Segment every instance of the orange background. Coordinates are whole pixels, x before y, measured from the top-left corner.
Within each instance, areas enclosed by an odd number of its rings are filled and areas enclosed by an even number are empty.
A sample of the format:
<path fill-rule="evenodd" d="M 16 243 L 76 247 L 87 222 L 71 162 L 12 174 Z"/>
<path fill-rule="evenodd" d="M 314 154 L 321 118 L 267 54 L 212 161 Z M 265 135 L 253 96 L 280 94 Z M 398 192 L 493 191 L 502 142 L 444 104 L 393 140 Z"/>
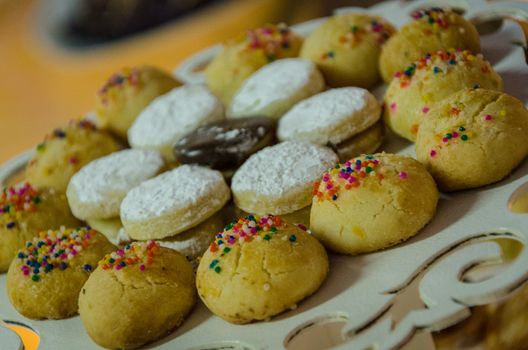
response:
<path fill-rule="evenodd" d="M 248 28 L 268 22 L 285 21 L 295 23 L 322 15 L 328 5 L 322 1 L 293 1 L 273 0 L 219 1 L 171 23 L 111 44 L 83 51 L 63 48 L 38 31 L 37 21 L 42 2 L 34 0 L 0 0 L 0 163 L 39 143 L 45 134 L 69 120 L 93 109 L 96 91 L 111 74 L 122 67 L 147 63 L 172 71 L 181 61 L 196 51 L 236 35 Z"/>

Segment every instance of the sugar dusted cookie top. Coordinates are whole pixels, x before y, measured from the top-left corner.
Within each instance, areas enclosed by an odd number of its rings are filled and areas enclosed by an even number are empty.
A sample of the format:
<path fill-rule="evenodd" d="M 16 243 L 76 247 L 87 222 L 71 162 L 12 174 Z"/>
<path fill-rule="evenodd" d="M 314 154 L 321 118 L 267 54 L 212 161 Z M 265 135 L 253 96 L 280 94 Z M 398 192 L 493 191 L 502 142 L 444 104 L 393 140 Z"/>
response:
<path fill-rule="evenodd" d="M 238 91 L 233 98 L 228 114 L 232 117 L 243 117 L 253 115 L 263 115 L 274 119 L 278 119 L 297 102 L 314 94 L 320 91 L 324 88 L 324 81 L 322 76 L 315 64 L 311 61 L 299 58 L 288 58 L 275 61 L 261 68 L 247 79 Z"/>
<path fill-rule="evenodd" d="M 290 213 L 310 204 L 310 193 L 312 184 L 324 171 L 338 163 L 337 155 L 329 148 L 305 142 L 295 141 L 287 141 L 264 149 L 251 156 L 238 170 L 232 178 L 232 189 L 235 201 L 238 207 L 248 212 L 281 214 Z"/>
<path fill-rule="evenodd" d="M 169 92 L 157 98 L 143 110 L 129 130 L 128 135 L 129 142 L 133 148 L 158 150 L 168 159 L 173 159 L 172 148 L 177 141 L 188 133 L 209 122 L 220 120 L 224 118 L 223 105 L 204 85 L 184 85 Z"/>
<path fill-rule="evenodd" d="M 364 89 L 351 87 L 332 89 L 313 96 L 298 103 L 279 121 L 278 136 L 280 140 L 303 140 L 325 145 L 329 142 L 333 144 L 337 144 L 365 130 L 379 120 L 381 109 L 379 104 L 371 93 Z"/>
<path fill-rule="evenodd" d="M 91 162 L 72 177 L 67 189 L 67 194 L 70 206 L 75 216 L 81 219 L 96 218 L 94 219 L 110 218 L 119 216 L 119 210 L 121 202 L 129 190 L 137 186 L 144 181 L 156 175 L 165 164 L 159 152 L 146 150 L 129 149 L 114 153 Z"/>

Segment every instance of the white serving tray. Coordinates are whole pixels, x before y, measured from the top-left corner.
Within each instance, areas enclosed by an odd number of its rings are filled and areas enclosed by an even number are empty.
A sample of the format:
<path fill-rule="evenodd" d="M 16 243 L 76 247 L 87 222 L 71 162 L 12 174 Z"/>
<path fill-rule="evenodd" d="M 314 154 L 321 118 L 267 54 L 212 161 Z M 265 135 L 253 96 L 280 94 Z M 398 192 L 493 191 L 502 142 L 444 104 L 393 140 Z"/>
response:
<path fill-rule="evenodd" d="M 212 315 L 200 301 L 183 325 L 168 336 L 146 347 L 153 349 L 185 349 L 189 350 L 222 349 L 250 350 L 267 349 L 316 349 L 334 347 L 340 349 L 392 349 L 397 348 L 434 349 L 432 340 L 426 331 L 443 329 L 460 321 L 469 315 L 468 307 L 490 303 L 506 297 L 528 280 L 528 214 L 514 214 L 508 208 L 509 197 L 520 187 L 528 181 L 528 160 L 509 177 L 497 184 L 478 189 L 441 196 L 437 214 L 431 223 L 414 238 L 393 248 L 381 252 L 353 257 L 330 254 L 330 274 L 320 290 L 300 304 L 297 309 L 289 311 L 269 321 L 240 326 L 230 324 Z M 523 33 L 514 22 L 506 21 L 500 30 L 482 38 L 483 53 L 504 79 L 506 92 L 528 103 L 528 69 L 522 48 L 513 43 L 524 42 Z M 24 318 L 16 312 L 7 299 L 4 274 L 0 276 L 0 319 L 20 322 L 34 329 L 41 337 L 40 350 L 68 349 L 100 349 L 86 334 L 79 317 L 55 321 L 35 321 Z M 511 9 L 510 15 L 515 16 L 524 11 L 528 18 L 528 5 L 509 2 L 489 3 L 483 0 L 462 1 L 389 1 L 364 11 L 383 16 L 399 27 L 408 20 L 408 15 L 413 9 L 448 3 L 463 10 L 468 18 L 483 18 L 492 13 L 505 13 L 504 9 Z M 485 278 L 470 282 L 463 278 L 467 270 L 476 265 L 501 262 L 501 249 L 496 242 L 496 238 L 517 241 L 523 248 L 514 260 L 487 274 Z M 195 83 L 204 81 L 200 70 L 218 50 L 219 45 L 198 53 L 186 61 L 175 71 L 175 75 L 185 82 Z M 30 150 L 0 167 L 0 183 L 23 167 L 31 155 Z M 414 155 L 413 146 L 390 135 L 382 149 L 391 152 Z M 325 19 L 317 19 L 292 27 L 300 33 L 307 34 Z M 0 331 L 0 348 L 8 341 Z M 384 88 L 380 87 L 375 92 L 380 96 Z M 357 9 L 346 8 L 337 11 L 342 12 Z"/>

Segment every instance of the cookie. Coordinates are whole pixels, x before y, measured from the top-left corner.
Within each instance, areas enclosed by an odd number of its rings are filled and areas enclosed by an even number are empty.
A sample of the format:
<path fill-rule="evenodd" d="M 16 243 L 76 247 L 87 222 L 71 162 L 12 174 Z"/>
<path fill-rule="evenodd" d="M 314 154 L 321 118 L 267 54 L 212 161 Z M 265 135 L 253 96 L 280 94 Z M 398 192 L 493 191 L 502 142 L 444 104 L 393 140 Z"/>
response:
<path fill-rule="evenodd" d="M 480 52 L 480 42 L 479 35 L 473 24 L 449 9 L 433 8 L 422 10 L 418 10 L 412 13 L 413 20 L 401 28 L 396 34 L 391 37 L 383 47 L 379 60 L 381 74 L 385 83 L 390 83 L 396 72 L 402 70 L 413 62 L 418 60 L 427 54 L 442 50 L 456 49 L 467 50 L 475 54 Z"/>
<path fill-rule="evenodd" d="M 142 110 L 147 106 L 157 97 L 180 85 L 170 74 L 156 68 L 148 66 L 139 66 L 141 67 L 125 68 L 114 74 L 107 81 L 99 90 L 96 96 L 96 115 L 101 125 L 111 130 L 121 138 L 126 139 L 128 130 Z"/>
<path fill-rule="evenodd" d="M 51 189 L 37 189 L 28 183 L 23 183 L 6 188 L 4 188 L 0 194 L 0 272 L 7 271 L 11 262 L 20 248 L 24 247 L 25 243 L 37 235 L 40 230 L 57 229 L 62 226 L 77 226 L 80 222 L 72 215 L 68 206 L 67 200 L 64 194 Z"/>
<path fill-rule="evenodd" d="M 79 296 L 79 312 L 81 320 L 89 336 L 100 346 L 111 349 L 131 349 L 163 337 L 181 324 L 194 305 L 196 300 L 194 281 L 194 273 L 190 264 L 182 255 L 172 250 L 161 247 L 154 241 L 133 243 L 104 257 L 85 283 Z"/>
<path fill-rule="evenodd" d="M 287 141 L 264 149 L 254 154 L 237 170 L 232 179 L 231 189 L 236 206 L 247 212 L 262 215 L 268 214 L 279 215 L 291 213 L 310 205 L 312 185 L 327 169 L 333 167 L 338 161 L 337 155 L 329 148 L 311 143 L 296 141 Z"/>
<path fill-rule="evenodd" d="M 324 76 L 326 82 L 330 87 L 353 86 L 368 88 L 372 87 L 379 82 L 380 78 L 378 63 L 382 45 L 396 31 L 392 25 L 380 17 L 358 13 L 348 13 L 331 17 L 308 36 L 302 46 L 300 57 L 314 61 Z"/>
<path fill-rule="evenodd" d="M 107 219 L 87 219 L 86 223 L 91 227 L 105 236 L 110 242 L 116 246 L 121 246 L 125 244 L 130 243 L 131 239 L 126 232 L 119 217 Z"/>
<path fill-rule="evenodd" d="M 232 97 L 248 77 L 263 66 L 277 59 L 292 57 L 297 57 L 302 43 L 302 38 L 289 29 L 286 25 L 282 24 L 277 25 L 267 24 L 261 27 L 252 29 L 236 38 L 226 41 L 222 50 L 207 66 L 205 72 L 207 85 L 215 95 L 217 95 L 226 107 L 230 104 Z"/>
<path fill-rule="evenodd" d="M 364 155 L 341 164 L 323 175 L 321 181 L 314 184 L 314 194 L 310 219 L 310 230 L 328 248 L 340 253 L 355 254 L 370 252 L 386 248 L 416 235 L 434 216 L 439 195 L 434 180 L 421 163 L 410 157 L 381 153 L 372 155 Z"/>
<path fill-rule="evenodd" d="M 193 261 L 202 256 L 202 255 L 213 241 L 216 233 L 222 230 L 225 224 L 222 211 L 219 211 L 207 219 L 196 226 L 181 233 L 174 236 L 169 237 L 156 241 L 163 247 L 172 249 L 177 251 L 186 257 L 189 261 Z"/>
<path fill-rule="evenodd" d="M 301 140 L 323 145 L 330 145 L 342 156 L 347 156 L 353 152 L 353 139 L 357 137 L 357 150 L 370 149 L 379 147 L 383 139 L 382 127 L 378 126 L 365 137 L 359 136 L 380 121 L 381 108 L 375 97 L 365 89 L 353 87 L 343 87 L 329 90 L 311 97 L 300 102 L 284 115 L 279 122 L 277 131 L 279 140 Z M 357 156 L 362 153 L 352 155 Z"/>
<path fill-rule="evenodd" d="M 284 222 L 281 217 L 261 216 L 248 216 L 230 224 L 219 234 L 201 259 L 196 276 L 196 284 L 200 298 L 214 314 L 231 323 L 241 324 L 268 319 L 289 309 L 295 308 L 299 302 L 316 291 L 320 286 L 327 275 L 329 267 L 328 258 L 324 247 L 311 235 L 295 226 Z"/>
<path fill-rule="evenodd" d="M 125 229 L 130 237 L 137 240 L 160 239 L 178 234 L 196 226 L 220 210 L 230 198 L 230 191 L 220 172 L 196 165 L 183 165 L 175 169 L 164 173 L 152 179 L 146 181 L 128 192 L 121 205 L 121 219 Z"/>
<path fill-rule="evenodd" d="M 47 135 L 44 141 L 36 147 L 36 151 L 34 155 L 28 163 L 25 174 L 27 180 L 33 185 L 37 187 L 48 188 L 52 188 L 65 193 L 68 184 L 72 176 L 82 167 L 93 160 L 109 154 L 120 149 L 120 145 L 115 141 L 111 135 L 104 131 L 100 130 L 91 122 L 87 120 L 72 120 L 66 127 L 55 129 L 52 134 Z"/>
<path fill-rule="evenodd" d="M 92 161 L 75 174 L 70 181 L 66 193 L 70 207 L 74 215 L 81 220 L 92 219 L 106 219 L 118 217 L 120 212 L 120 204 L 128 191 L 160 172 L 165 163 L 158 152 L 145 150 L 127 149 Z"/>
<path fill-rule="evenodd" d="M 288 58 L 275 61 L 262 67 L 248 78 L 242 85 L 233 98 L 228 111 L 228 117 L 233 118 L 237 118 L 255 115 L 262 115 L 277 120 L 294 105 L 298 102 L 323 90 L 325 83 L 321 74 L 313 62 L 305 59 L 297 58 Z"/>
<path fill-rule="evenodd" d="M 249 156 L 261 149 L 272 144 L 275 140 L 275 122 L 269 118 L 263 117 L 244 117 L 246 118 L 227 119 L 207 124 L 186 135 L 177 142 L 174 148 L 174 155 L 177 162 L 183 164 L 198 164 L 206 166 L 222 171 L 232 171 L 239 167 Z"/>
<path fill-rule="evenodd" d="M 466 89 L 454 94 L 435 105 L 420 127 L 416 145 L 416 155 L 432 174 L 441 190 L 452 191 L 479 187 L 499 181 L 512 172 L 528 154 L 528 143 L 526 137 L 528 133 L 528 112 L 521 101 L 501 92 L 482 89 Z"/>
<path fill-rule="evenodd" d="M 20 250 L 10 266 L 7 276 L 7 293 L 10 300 L 17 311 L 26 317 L 33 319 L 62 319 L 77 314 L 78 308 L 78 295 L 91 272 L 96 268 L 99 260 L 106 254 L 113 251 L 115 247 L 111 244 L 99 233 L 87 227 L 75 229 L 66 229 L 62 227 L 59 231 L 43 231 L 31 241 L 28 241 L 25 248 Z"/>
<path fill-rule="evenodd" d="M 209 122 L 218 121 L 224 119 L 224 111 L 221 102 L 203 85 L 187 85 L 174 89 L 168 93 L 157 98 L 143 110 L 128 132 L 128 139 L 132 148 L 155 150 L 160 152 L 167 160 L 174 160 L 172 148 L 182 137 Z"/>
<path fill-rule="evenodd" d="M 457 91 L 467 88 L 481 88 L 502 91 L 503 87 L 502 78 L 494 71 L 489 62 L 485 60 L 481 54 L 474 55 L 468 51 L 450 50 L 446 51 L 438 51 L 433 54 L 429 54 L 408 66 L 405 70 L 398 72 L 390 84 L 384 98 L 385 107 L 384 112 L 384 123 L 397 134 L 409 140 L 414 142 L 421 122 L 428 118 L 428 113 L 433 105 Z"/>

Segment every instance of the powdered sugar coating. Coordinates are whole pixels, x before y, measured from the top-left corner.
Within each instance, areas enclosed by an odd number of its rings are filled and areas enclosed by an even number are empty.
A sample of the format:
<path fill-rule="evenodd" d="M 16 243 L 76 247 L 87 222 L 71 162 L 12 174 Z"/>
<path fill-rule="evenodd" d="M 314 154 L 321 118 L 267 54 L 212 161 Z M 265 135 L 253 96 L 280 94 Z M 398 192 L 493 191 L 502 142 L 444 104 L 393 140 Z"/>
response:
<path fill-rule="evenodd" d="M 238 170 L 234 175 L 232 181 L 232 189 L 234 193 L 250 191 L 258 196 L 264 196 L 277 198 L 294 193 L 311 192 L 313 183 L 320 178 L 323 173 L 338 162 L 336 154 L 329 148 L 305 142 L 295 141 L 287 141 L 264 149 L 251 156 Z"/>
<path fill-rule="evenodd" d="M 202 166 L 192 165 L 183 165 L 173 170 L 164 173 L 143 183 L 130 191 L 121 204 L 121 219 L 131 221 L 147 220 L 180 210 L 186 210 L 181 221 L 193 220 L 199 222 L 204 221 L 208 216 L 203 217 L 210 208 L 220 209 L 229 199 L 230 191 L 221 173 Z"/>
<path fill-rule="evenodd" d="M 164 95 L 160 96 L 144 109 L 128 131 L 128 140 L 132 147 L 139 148 L 156 149 L 166 146 L 170 147 L 178 141 L 184 135 L 209 122 L 220 120 L 224 118 L 224 111 L 221 102 L 204 85 L 196 84 L 189 84 L 174 89 Z"/>
<path fill-rule="evenodd" d="M 278 131 L 279 140 L 304 140 L 320 144 L 332 143 L 337 144 L 365 130 L 379 120 L 381 111 L 379 104 L 373 95 L 365 89 L 355 87 L 335 88 L 319 94 L 300 102 L 284 115 L 279 122 Z"/>
<path fill-rule="evenodd" d="M 232 117 L 239 117 L 251 115 L 264 115 L 273 118 L 279 118 L 292 106 L 299 101 L 320 91 L 324 88 L 324 79 L 314 63 L 309 60 L 298 58 L 288 58 L 276 61 L 264 66 L 248 78 L 233 98 L 228 115 Z"/>
<path fill-rule="evenodd" d="M 85 166 L 71 178 L 67 190 L 67 195 L 71 209 L 75 216 L 82 219 L 93 218 L 111 218 L 119 215 L 120 205 L 127 192 L 144 181 L 156 175 L 164 165 L 164 161 L 159 153 L 155 151 L 129 149 L 113 153 L 107 156 L 94 160 Z"/>

